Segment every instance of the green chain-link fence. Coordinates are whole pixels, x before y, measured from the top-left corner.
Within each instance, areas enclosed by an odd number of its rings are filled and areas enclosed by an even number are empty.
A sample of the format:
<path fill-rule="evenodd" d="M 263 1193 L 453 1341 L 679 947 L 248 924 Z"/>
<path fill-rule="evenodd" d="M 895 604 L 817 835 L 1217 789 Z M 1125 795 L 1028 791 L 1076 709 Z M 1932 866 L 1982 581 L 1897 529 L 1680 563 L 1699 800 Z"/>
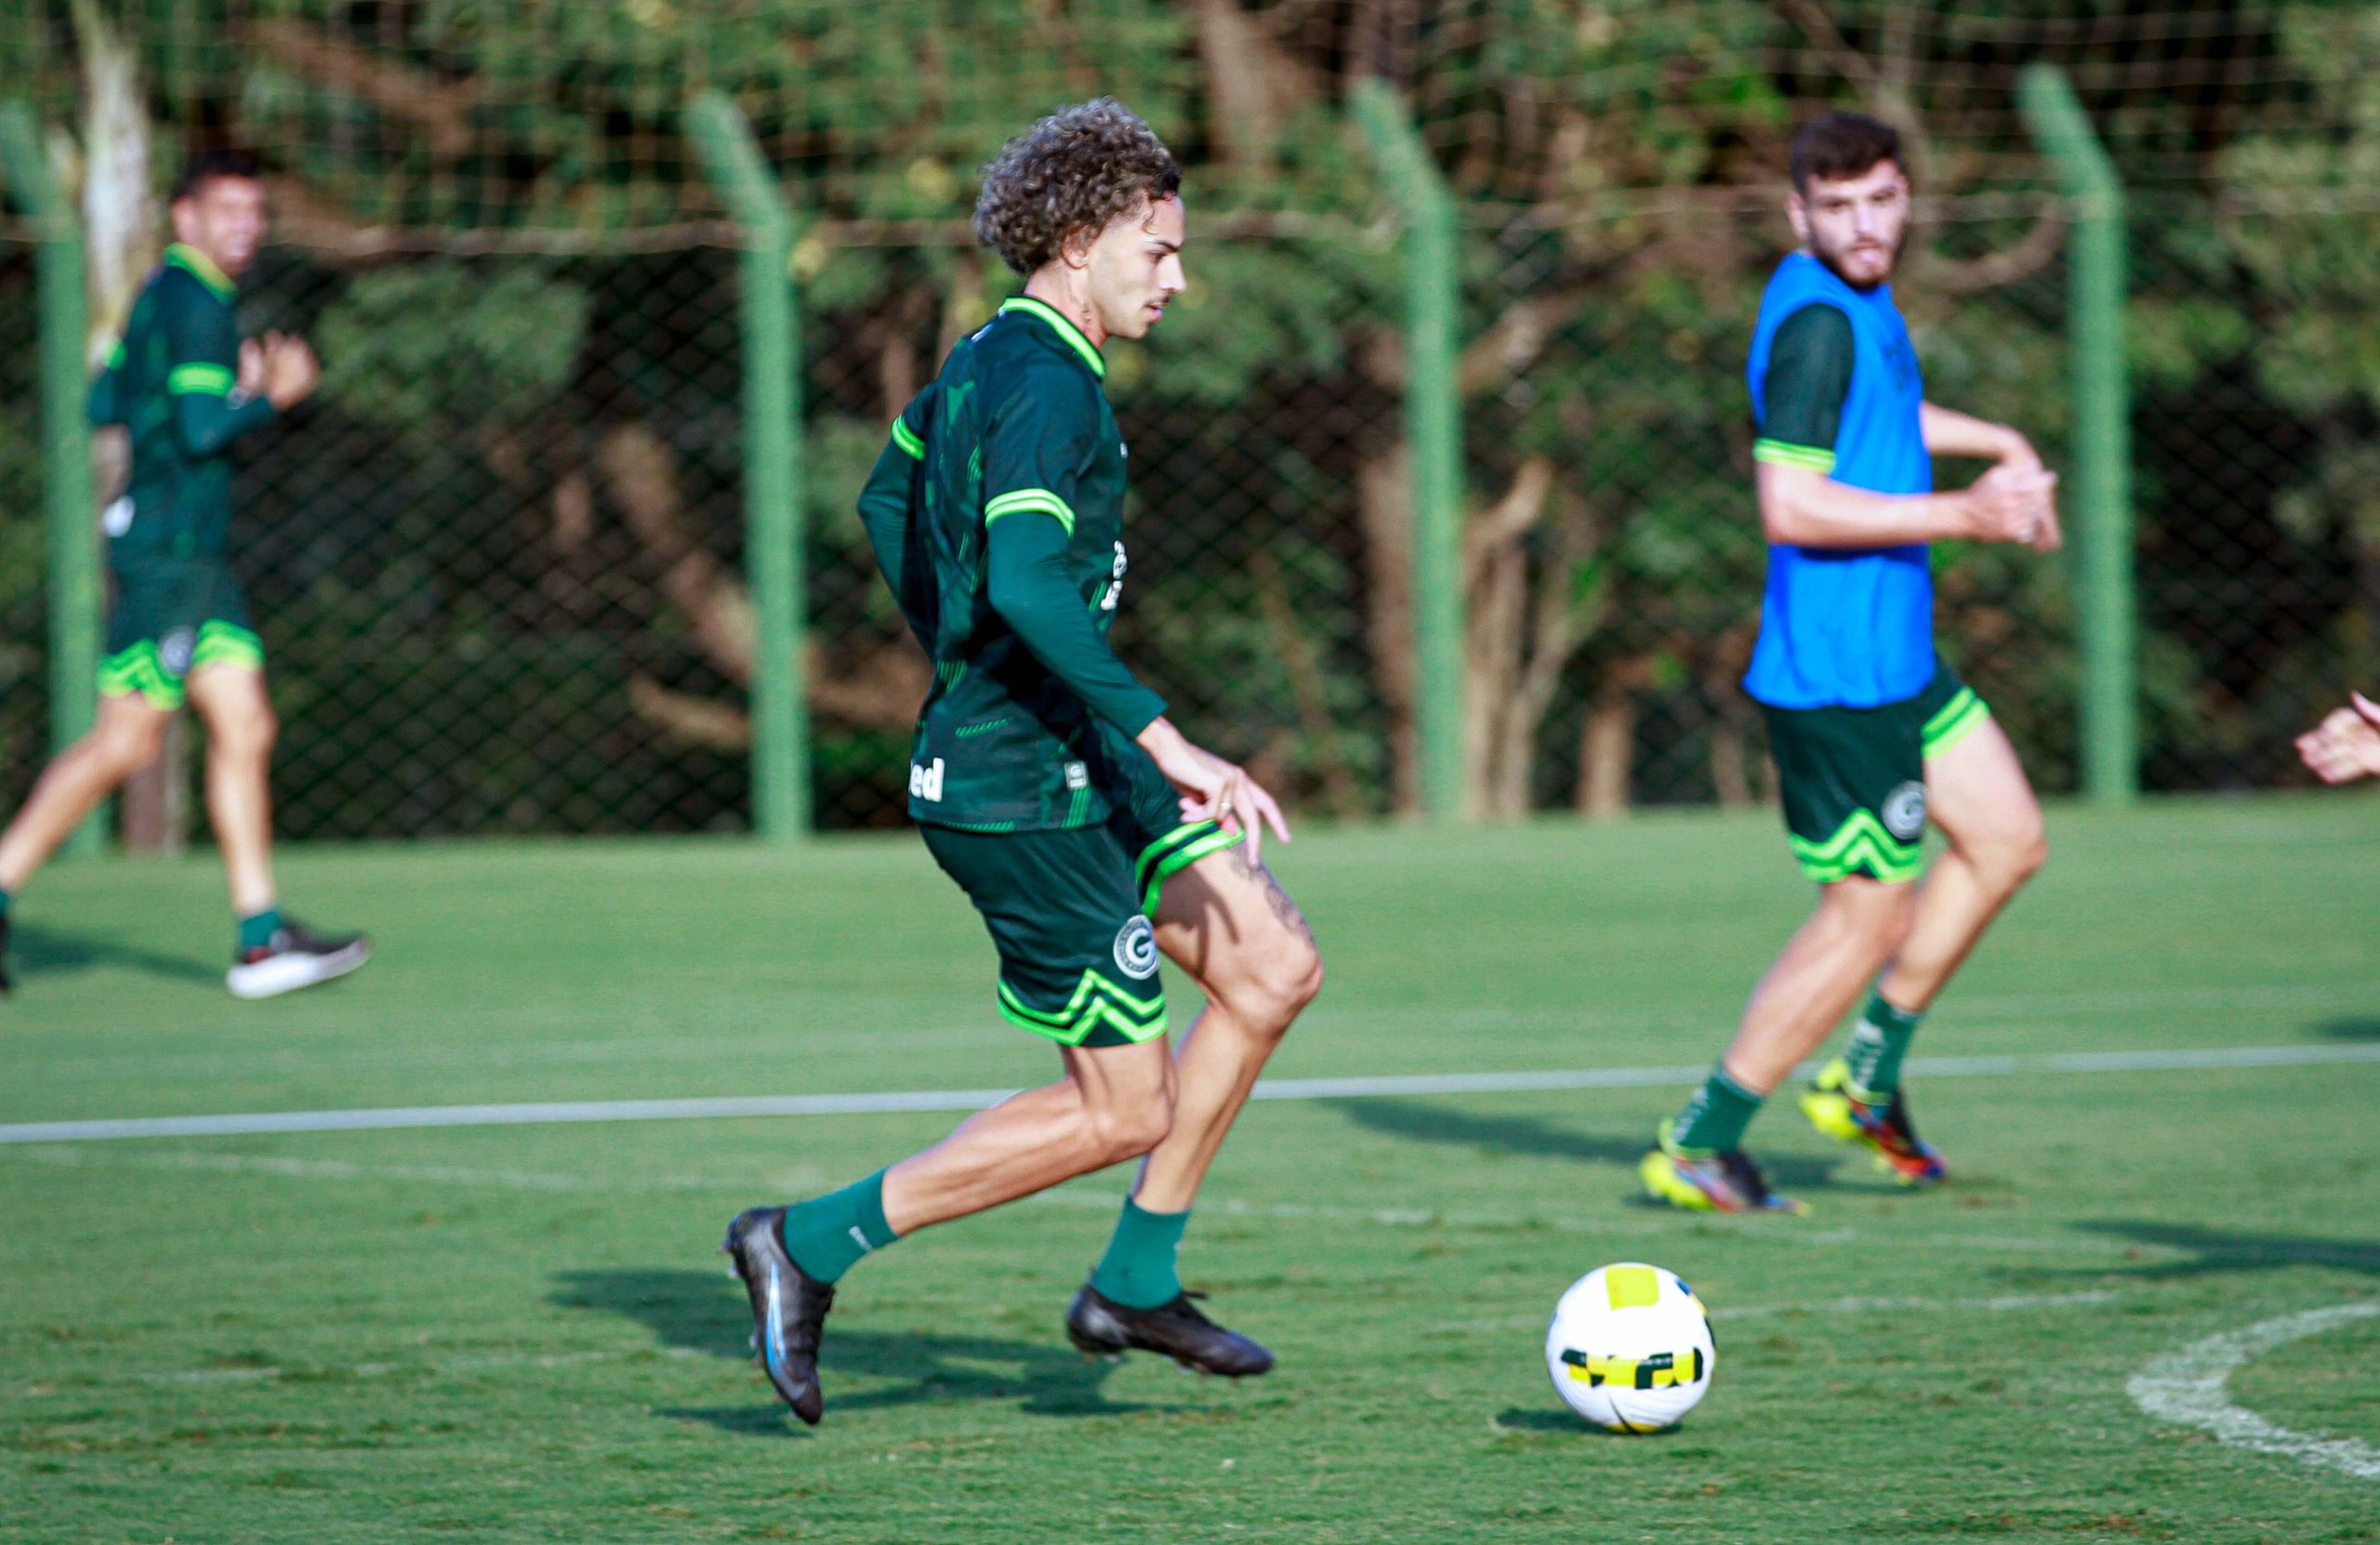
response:
<path fill-rule="evenodd" d="M 33 248 L 23 242 L 0 235 L 0 798 L 20 800 L 49 751 L 46 597 L 44 593 L 38 416 L 30 410 L 35 395 L 37 348 Z"/>
<path fill-rule="evenodd" d="M 2020 425 L 2056 462 L 2069 456 L 2067 205 L 2016 104 L 2023 64 L 2063 67 L 2132 191 L 2130 322 L 2143 780 L 2151 788 L 2266 786 L 2297 779 L 2286 738 L 2380 664 L 2380 205 L 2366 80 L 2380 76 L 2380 23 L 2366 6 L 2250 3 L 2186 10 L 1628 0 L 1501 4 L 888 0 L 862 17 L 817 0 L 526 6 L 483 12 L 299 0 L 152 0 L 103 10 L 134 64 L 159 180 L 191 143 L 253 142 L 271 165 L 284 239 L 246 284 L 245 324 L 306 331 L 326 363 L 320 402 L 244 452 L 236 563 L 251 585 L 286 726 L 275 792 L 290 836 L 740 828 L 749 824 L 755 629 L 747 570 L 737 238 L 688 143 L 684 104 L 718 87 L 743 110 L 798 215 L 811 780 L 820 825 L 896 823 L 922 669 L 869 562 L 849 500 L 892 413 L 1011 282 L 967 237 L 972 167 L 1038 111 L 1110 89 L 1145 112 L 1190 162 L 1192 290 L 1147 346 L 1117 349 L 1109 386 L 1133 456 L 1132 573 L 1116 639 L 1197 735 L 1250 761 L 1307 811 L 1355 815 L 1413 808 L 1421 797 L 1404 218 L 1345 109 L 1358 81 L 1386 78 L 1410 110 L 1458 205 L 1468 799 L 1483 813 L 1765 798 L 1760 720 L 1736 688 L 1756 624 L 1760 570 L 1742 360 L 1762 277 L 1791 239 L 1779 210 L 1783 142 L 1820 105 L 1867 105 L 1910 129 L 1922 215 L 1900 287 L 1937 398 Z M 2078 786 L 2078 604 L 2069 561 L 1950 544 L 1938 556 L 1945 648 L 1992 702 L 2046 788 Z M 44 746 L 29 249 L 0 244 L 0 628 L 8 794 L 20 794 Z M 103 43 L 63 0 L 36 0 L 0 48 L 49 123 L 104 137 L 89 70 Z"/>

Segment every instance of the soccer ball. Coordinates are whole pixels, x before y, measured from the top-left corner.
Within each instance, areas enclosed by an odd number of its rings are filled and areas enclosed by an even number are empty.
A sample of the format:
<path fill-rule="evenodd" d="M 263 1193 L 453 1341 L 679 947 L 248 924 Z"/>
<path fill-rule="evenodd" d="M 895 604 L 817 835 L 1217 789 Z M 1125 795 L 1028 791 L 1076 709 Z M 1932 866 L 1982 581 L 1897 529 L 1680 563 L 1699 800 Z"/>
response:
<path fill-rule="evenodd" d="M 1703 1302 L 1674 1274 L 1655 1266 L 1631 1262 L 1603 1266 L 1573 1283 L 1556 1304 L 1544 1352 L 1549 1371 L 1560 1398 L 1580 1418 L 1613 1431 L 1641 1434 L 1676 1424 L 1708 1393 L 1715 1356 L 1714 1340 Z"/>

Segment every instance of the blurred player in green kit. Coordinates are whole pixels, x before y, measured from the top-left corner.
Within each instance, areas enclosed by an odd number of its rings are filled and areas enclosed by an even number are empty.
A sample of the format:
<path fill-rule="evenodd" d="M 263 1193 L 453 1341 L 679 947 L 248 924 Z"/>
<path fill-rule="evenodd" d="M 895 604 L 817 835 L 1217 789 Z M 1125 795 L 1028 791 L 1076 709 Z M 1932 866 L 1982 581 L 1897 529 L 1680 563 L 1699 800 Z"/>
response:
<path fill-rule="evenodd" d="M 306 343 L 279 336 L 242 342 L 233 310 L 236 278 L 253 263 L 267 231 L 264 186 L 252 156 L 211 151 L 191 160 L 171 199 L 175 240 L 134 304 L 123 340 L 90 393 L 91 421 L 127 429 L 132 449 L 129 490 L 107 511 L 108 560 L 113 595 L 100 674 L 98 723 L 50 764 L 0 839 L 0 949 L 13 900 L 46 860 L 103 799 L 158 756 L 170 718 L 187 702 L 206 727 L 205 803 L 229 880 L 238 935 L 227 984 L 240 997 L 267 997 L 348 973 L 369 958 L 363 937 L 320 937 L 281 912 L 271 866 L 269 771 L 276 723 L 265 689 L 262 647 L 226 561 L 234 441 L 300 403 L 316 387 L 319 368 Z"/>

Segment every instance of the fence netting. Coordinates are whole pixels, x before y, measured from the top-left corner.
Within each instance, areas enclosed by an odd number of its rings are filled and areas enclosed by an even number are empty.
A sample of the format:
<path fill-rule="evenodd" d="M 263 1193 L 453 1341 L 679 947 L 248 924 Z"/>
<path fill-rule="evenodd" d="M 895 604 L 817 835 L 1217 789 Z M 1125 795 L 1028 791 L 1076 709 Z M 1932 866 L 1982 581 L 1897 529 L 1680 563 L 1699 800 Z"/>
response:
<path fill-rule="evenodd" d="M 1781 211 L 1783 147 L 1796 123 L 1831 104 L 1878 111 L 1908 132 L 1921 212 L 1898 285 L 1936 399 L 2020 426 L 2056 464 L 2068 456 L 2066 206 L 2017 111 L 2017 70 L 2043 59 L 2066 68 L 2131 191 L 2131 349 L 2145 782 L 2170 790 L 2268 786 L 2299 780 L 2287 741 L 2380 661 L 2380 15 L 2366 6 L 2253 3 L 2195 7 L 1548 0 L 1542 4 L 923 0 L 667 0 L 461 8 L 300 0 L 161 0 L 108 7 L 35 0 L 0 27 L 0 63 L 58 128 L 67 173 L 109 166 L 133 104 L 155 191 L 192 146 L 238 142 L 264 152 L 281 235 L 243 287 L 244 327 L 304 332 L 325 362 L 319 400 L 242 449 L 233 562 L 251 590 L 285 729 L 274 792 L 291 837 L 740 829 L 748 823 L 754 627 L 745 571 L 737 240 L 686 139 L 684 103 L 716 86 L 742 107 L 803 223 L 799 245 L 813 805 L 826 826 L 897 824 L 923 667 L 874 570 L 850 500 L 894 412 L 1015 283 L 967 233 L 974 168 L 1038 112 L 1109 90 L 1146 113 L 1189 165 L 1192 288 L 1147 345 L 1116 349 L 1108 387 L 1131 453 L 1130 577 L 1115 640 L 1190 728 L 1318 814 L 1409 810 L 1418 799 L 1402 225 L 1342 106 L 1356 80 L 1384 75 L 1403 93 L 1460 204 L 1470 799 L 1488 814 L 1770 798 L 1761 718 L 1737 687 L 1756 629 L 1761 568 L 1742 362 L 1763 278 L 1792 240 Z M 2076 786 L 2076 601 L 2066 560 L 1950 543 L 1937 554 L 1944 650 L 1992 704 L 2045 789 Z M 0 747 L 19 795 L 46 746 L 32 249 L 0 244 Z"/>
<path fill-rule="evenodd" d="M 38 416 L 31 411 L 38 361 L 33 248 L 22 242 L 0 237 L 0 794 L 13 804 L 21 799 L 48 753 L 47 614 L 45 589 Z"/>

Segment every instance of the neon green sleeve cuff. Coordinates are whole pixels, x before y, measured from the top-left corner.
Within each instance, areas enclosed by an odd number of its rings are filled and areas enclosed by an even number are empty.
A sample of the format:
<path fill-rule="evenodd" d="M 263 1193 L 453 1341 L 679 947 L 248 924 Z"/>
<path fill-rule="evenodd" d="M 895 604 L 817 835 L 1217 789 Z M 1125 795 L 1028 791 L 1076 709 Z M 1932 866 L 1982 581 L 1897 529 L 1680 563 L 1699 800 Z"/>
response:
<path fill-rule="evenodd" d="M 1831 450 L 1799 445 L 1785 442 L 1763 438 L 1756 441 L 1753 453 L 1755 461 L 1805 468 L 1823 473 L 1831 473 L 1836 463 L 1836 455 Z"/>
<path fill-rule="evenodd" d="M 173 393 L 193 393 L 227 397 L 234 384 L 234 373 L 228 367 L 213 363 L 191 363 L 175 366 L 168 376 L 168 392 Z"/>
<path fill-rule="evenodd" d="M 987 524 L 1004 515 L 1028 511 L 1044 512 L 1055 518 L 1070 536 L 1075 527 L 1075 516 L 1069 505 L 1054 492 L 1044 489 L 1024 489 L 1002 494 L 988 500 L 985 506 L 985 521 Z"/>

